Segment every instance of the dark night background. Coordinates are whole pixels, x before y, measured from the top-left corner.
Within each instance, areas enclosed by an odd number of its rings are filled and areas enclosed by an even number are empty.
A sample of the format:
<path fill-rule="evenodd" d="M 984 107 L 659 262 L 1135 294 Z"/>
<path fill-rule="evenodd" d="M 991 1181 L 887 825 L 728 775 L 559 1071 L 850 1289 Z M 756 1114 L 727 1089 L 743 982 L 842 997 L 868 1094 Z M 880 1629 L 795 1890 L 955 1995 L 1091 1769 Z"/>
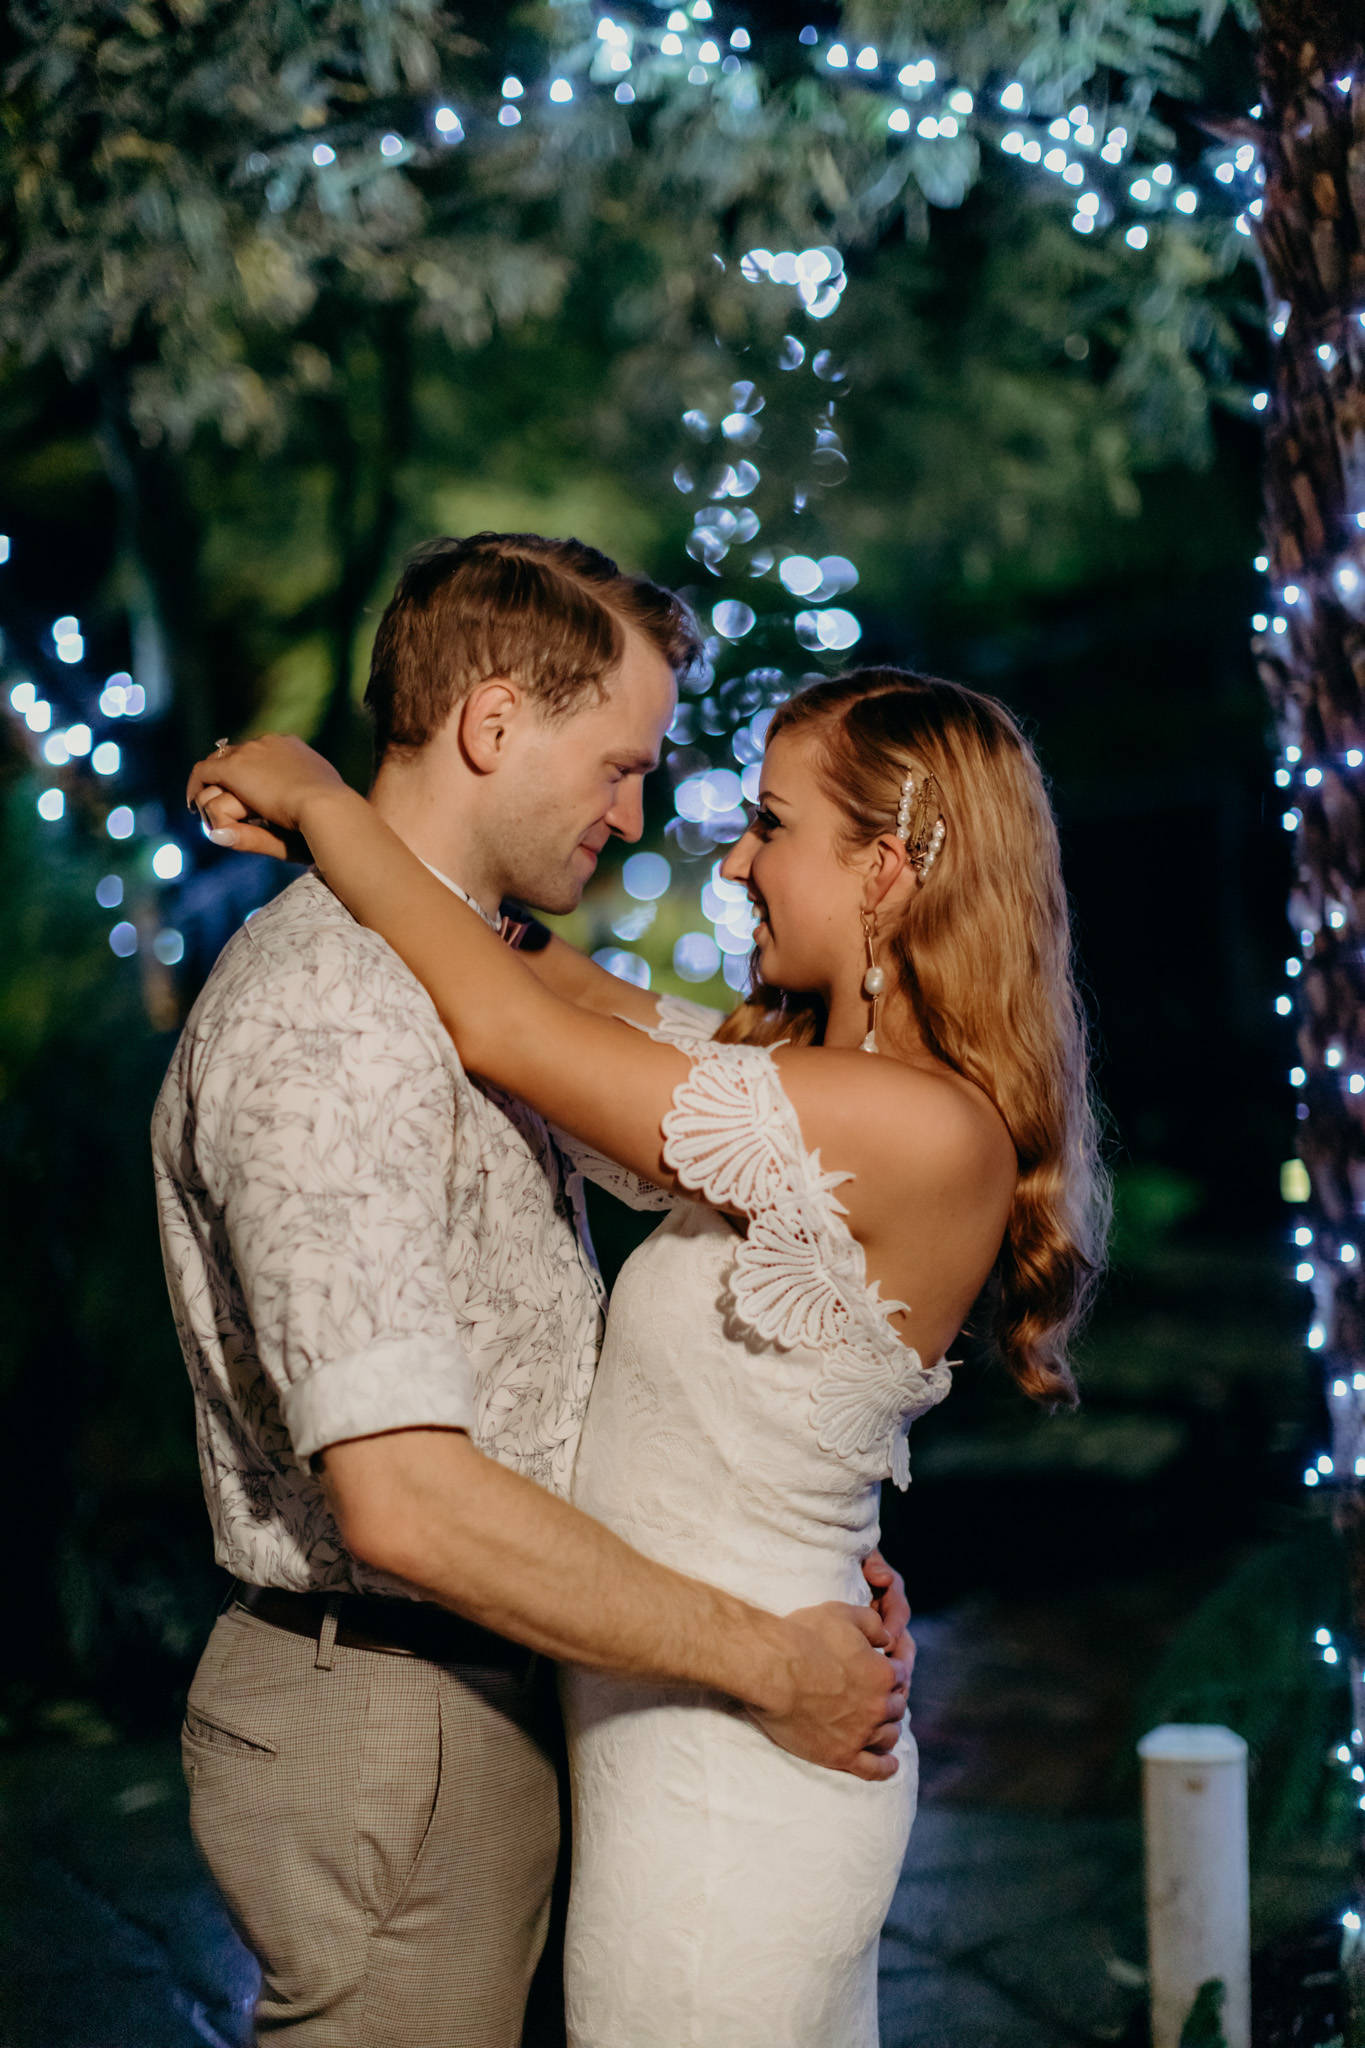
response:
<path fill-rule="evenodd" d="M 1292 1033 L 1273 1011 L 1286 953 L 1288 865 L 1247 621 L 1260 603 L 1260 434 L 1245 402 L 1263 361 L 1255 274 L 1200 251 L 1152 263 L 1071 235 L 1061 200 L 1021 189 L 992 158 L 960 203 L 871 213 L 843 238 L 850 287 L 826 334 L 848 371 L 833 390 L 850 474 L 811 514 L 817 543 L 857 562 L 858 662 L 884 660 L 954 677 L 1002 696 L 1035 737 L 1058 810 L 1118 1199 L 1111 1275 L 1077 1361 L 1084 1402 L 1075 1417 L 1038 1414 L 971 1347 L 952 1400 L 915 1432 L 911 1493 L 887 1499 L 884 1535 L 924 1626 L 917 1724 L 930 1803 L 1127 1823 L 1136 1807 L 1132 1740 L 1157 1719 L 1228 1721 L 1251 1741 L 1260 1940 L 1330 1906 L 1345 1866 L 1350 1791 L 1326 1769 L 1348 1707 L 1311 1645 L 1343 1600 L 1324 1513 L 1301 1479 L 1324 1439 L 1279 1173 L 1293 1152 Z M 310 284 L 220 316 L 106 308 L 100 340 L 59 264 L 46 301 L 18 259 L 22 208 L 8 200 L 0 297 L 0 606 L 5 690 L 30 675 L 56 700 L 58 723 L 89 717 L 106 674 L 164 675 L 144 716 L 106 728 L 125 748 L 117 789 L 49 773 L 22 717 L 0 716 L 0 1134 L 7 1192 L 0 1294 L 0 1553 L 8 1560 L 0 1659 L 0 1799 L 66 1759 L 166 1744 L 221 1591 L 198 1486 L 190 1395 L 163 1294 L 146 1127 L 177 1028 L 227 933 L 281 876 L 190 839 L 179 795 L 190 758 L 217 733 L 280 725 L 315 736 L 360 779 L 366 739 L 356 708 L 371 632 L 405 550 L 428 533 L 490 526 L 576 533 L 710 605 L 753 587 L 709 576 L 686 548 L 693 506 L 673 485 L 682 411 L 769 345 L 671 281 L 727 250 L 839 240 L 828 208 L 752 168 L 738 139 L 725 207 L 668 130 L 643 135 L 587 199 L 574 192 L 574 162 L 499 155 L 471 117 L 467 184 L 424 188 L 432 216 L 403 227 L 281 203 L 278 260 Z M 91 248 L 134 245 L 114 173 L 93 180 L 77 85 L 26 73 L 13 103 Z M 169 154 L 144 174 L 174 195 L 266 115 L 168 106 L 142 123 Z M 503 70 L 540 63 L 547 16 L 491 12 L 461 62 L 490 106 Z M 1245 103 L 1250 46 L 1230 22 L 1200 52 L 1194 89 L 1214 111 Z M 682 864 L 650 958 L 659 986 L 705 867 Z M 598 948 L 626 903 L 608 863 L 571 932 Z M 419 285 L 433 236 L 477 287 L 473 311 Z M 1002 20 L 1001 8 L 942 5 L 934 16 L 945 45 Z M 1172 152 L 1194 178 L 1210 140 L 1171 98 Z M 176 77 L 186 28 L 167 11 L 139 43 Z M 79 617 L 86 660 L 66 673 L 52 661 L 51 623 Z M 609 1270 L 636 1228 L 602 1198 L 595 1228 Z M 147 850 L 168 837 L 183 846 L 185 874 L 158 891 Z M 804 657 L 762 619 L 752 645 L 798 674 Z M 112 848 L 102 821 L 115 797 L 136 811 L 134 839 Z M 184 934 L 184 960 L 159 964 L 146 941 L 161 921 Z M 168 300 L 196 263 L 166 230 Z M 55 781 L 69 790 L 67 816 L 43 823 L 35 799 Z M 110 953 L 113 915 L 140 923 L 139 953 Z M 671 803 L 662 773 L 646 844 L 662 846 Z M 100 909 L 95 882 L 120 873 L 126 908 Z M 76 5 L 45 16 L 85 32 L 93 14 Z M 777 36 L 784 11 L 755 8 L 756 28 Z M 401 125 L 397 91 L 370 125 Z M 125 90 L 157 101 L 157 69 Z M 719 977 L 686 992 L 728 1001 Z"/>

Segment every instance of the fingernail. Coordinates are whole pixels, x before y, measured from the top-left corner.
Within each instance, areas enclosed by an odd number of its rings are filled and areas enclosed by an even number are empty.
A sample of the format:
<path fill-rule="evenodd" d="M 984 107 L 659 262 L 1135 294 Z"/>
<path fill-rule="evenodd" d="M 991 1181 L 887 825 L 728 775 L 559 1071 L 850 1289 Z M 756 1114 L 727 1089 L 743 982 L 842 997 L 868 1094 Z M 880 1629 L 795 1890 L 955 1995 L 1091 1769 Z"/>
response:
<path fill-rule="evenodd" d="M 220 847 L 227 848 L 235 848 L 239 842 L 239 836 L 236 831 L 226 828 L 216 828 L 207 831 L 206 835 L 211 842 Z"/>

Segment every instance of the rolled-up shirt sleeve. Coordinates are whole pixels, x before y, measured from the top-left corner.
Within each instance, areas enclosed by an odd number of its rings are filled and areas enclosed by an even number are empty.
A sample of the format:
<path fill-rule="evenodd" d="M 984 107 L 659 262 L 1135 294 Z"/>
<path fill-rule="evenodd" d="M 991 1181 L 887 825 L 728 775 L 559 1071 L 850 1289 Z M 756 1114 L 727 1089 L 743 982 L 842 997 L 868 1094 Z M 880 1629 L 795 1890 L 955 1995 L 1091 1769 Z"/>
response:
<path fill-rule="evenodd" d="M 302 1465 L 328 1444 L 417 1425 L 470 1429 L 474 1419 L 474 1376 L 460 1335 L 450 1285 L 451 1214 L 455 1195 L 456 1095 L 448 1048 L 421 989 L 395 991 L 392 976 L 366 1000 L 349 976 L 341 984 L 312 961 L 273 976 L 250 1010 L 220 1023 L 212 1062 L 200 1080 L 195 1152 L 209 1198 L 220 1209 L 242 1302 L 260 1367 L 275 1392 L 294 1455 Z"/>

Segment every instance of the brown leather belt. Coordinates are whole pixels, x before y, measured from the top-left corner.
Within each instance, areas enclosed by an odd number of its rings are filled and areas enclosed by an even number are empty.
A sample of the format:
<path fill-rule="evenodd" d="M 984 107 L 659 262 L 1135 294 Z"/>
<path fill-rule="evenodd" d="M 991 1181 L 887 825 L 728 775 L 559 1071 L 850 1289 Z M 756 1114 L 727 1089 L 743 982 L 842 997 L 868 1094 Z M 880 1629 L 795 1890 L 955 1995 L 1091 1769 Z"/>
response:
<path fill-rule="evenodd" d="M 228 1605 L 239 1607 L 276 1627 L 317 1641 L 330 1609 L 337 1615 L 335 1642 L 342 1647 L 419 1657 L 438 1663 L 477 1666 L 528 1674 L 535 1659 L 535 1653 L 454 1613 L 426 1602 L 374 1595 L 303 1593 L 236 1582 Z"/>

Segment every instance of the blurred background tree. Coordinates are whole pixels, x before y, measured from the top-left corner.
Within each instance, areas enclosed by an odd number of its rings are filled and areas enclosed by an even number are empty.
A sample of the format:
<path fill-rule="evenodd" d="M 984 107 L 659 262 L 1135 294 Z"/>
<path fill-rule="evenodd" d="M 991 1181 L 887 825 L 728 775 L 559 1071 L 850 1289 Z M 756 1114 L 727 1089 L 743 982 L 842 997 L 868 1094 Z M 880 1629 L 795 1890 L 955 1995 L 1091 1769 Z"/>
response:
<path fill-rule="evenodd" d="M 579 434 L 583 469 L 613 474 L 623 503 L 645 501 L 659 521 L 660 437 L 676 435 L 680 394 L 722 380 L 753 321 L 734 259 L 752 245 L 852 244 L 876 281 L 844 346 L 893 336 L 896 410 L 922 478 L 904 539 L 924 551 L 925 584 L 942 585 L 949 534 L 974 533 L 968 581 L 988 582 L 1005 556 L 1025 575 L 1074 544 L 1093 493 L 1131 513 L 1134 470 L 1172 456 L 1208 460 L 1208 377 L 1224 383 L 1234 333 L 1208 287 L 1229 264 L 1226 221 L 1210 234 L 1179 216 L 1152 262 L 1135 266 L 1121 241 L 1080 244 L 1030 181 L 992 177 L 967 221 L 951 220 L 981 171 L 981 141 L 965 119 L 930 140 L 887 128 L 887 106 L 908 96 L 888 75 L 931 43 L 965 89 L 1017 73 L 1042 109 L 1097 85 L 1133 149 L 1168 139 L 1156 96 L 1197 87 L 1193 49 L 1142 6 L 1068 10 L 948 6 L 933 23 L 886 4 L 851 13 L 848 34 L 878 40 L 879 77 L 820 64 L 776 10 L 697 90 L 689 48 L 669 55 L 658 27 L 632 51 L 630 102 L 587 88 L 613 54 L 587 5 L 481 14 L 478 35 L 430 0 L 394 5 L 99 5 L 37 2 L 10 17 L 3 165 L 9 196 L 0 321 L 17 421 L 54 463 L 52 413 L 65 441 L 62 487 L 82 462 L 112 496 L 114 560 L 94 587 L 126 616 L 138 678 L 182 753 L 274 701 L 338 746 L 350 739 L 361 621 L 389 575 L 397 542 L 428 524 L 433 487 L 487 469 L 509 431 L 526 455 Z M 509 69 L 579 80 L 579 94 L 523 122 L 498 89 Z M 1092 334 L 1103 334 L 1103 369 L 1083 369 Z"/>

